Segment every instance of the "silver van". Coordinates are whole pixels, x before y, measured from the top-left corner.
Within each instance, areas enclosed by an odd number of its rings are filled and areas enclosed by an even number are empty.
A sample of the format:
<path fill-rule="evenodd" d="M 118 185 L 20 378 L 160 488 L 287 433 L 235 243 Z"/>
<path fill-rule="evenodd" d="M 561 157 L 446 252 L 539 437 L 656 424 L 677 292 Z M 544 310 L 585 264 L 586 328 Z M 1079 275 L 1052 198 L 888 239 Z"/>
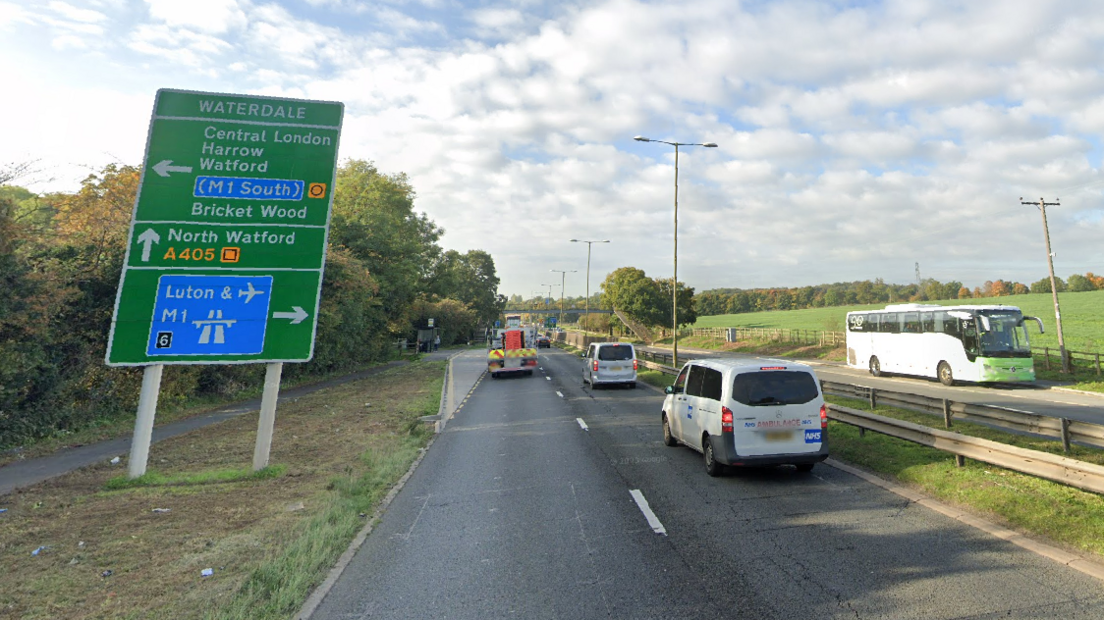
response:
<path fill-rule="evenodd" d="M 604 342 L 591 344 L 582 356 L 584 362 L 582 370 L 582 376 L 584 385 L 588 383 L 592 386 L 615 384 L 626 385 L 631 388 L 636 388 L 638 364 L 636 359 L 634 346 L 629 343 L 618 343 Z"/>
<path fill-rule="evenodd" d="M 819 383 L 811 367 L 795 362 L 767 359 L 692 360 L 683 366 L 673 385 L 667 387 L 661 415 L 664 444 L 671 446 L 682 444 L 703 453 L 707 473 L 711 476 L 720 475 L 727 466 L 750 466 L 792 464 L 805 473 L 828 456 L 827 435 L 827 411 Z"/>

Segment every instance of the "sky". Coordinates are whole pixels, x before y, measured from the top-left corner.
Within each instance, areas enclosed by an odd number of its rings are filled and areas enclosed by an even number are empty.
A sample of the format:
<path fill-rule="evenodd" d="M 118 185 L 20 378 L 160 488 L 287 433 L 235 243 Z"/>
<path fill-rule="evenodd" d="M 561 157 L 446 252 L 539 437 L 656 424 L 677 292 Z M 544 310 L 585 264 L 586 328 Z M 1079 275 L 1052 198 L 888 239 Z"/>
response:
<path fill-rule="evenodd" d="M 592 294 L 610 271 L 631 265 L 656 278 L 670 278 L 674 267 L 675 147 L 633 140 L 635 136 L 680 143 L 716 143 L 719 147 L 682 146 L 678 155 L 678 278 L 696 290 L 796 286 L 874 279 L 903 284 L 923 277 L 978 286 L 988 279 L 1031 283 L 1048 275 L 1042 217 L 1027 201 L 1060 202 L 1046 211 L 1057 276 L 1104 271 L 1104 141 L 1104 3 L 1054 0 L 870 1 L 636 1 L 282 0 L 0 0 L 0 168 L 33 161 L 35 172 L 14 182 L 37 192 L 77 190 L 82 179 L 111 163 L 141 165 L 155 91 L 164 88 L 340 101 L 346 105 L 339 157 L 370 160 L 384 173 L 406 173 L 417 194 L 415 206 L 443 228 L 442 247 L 463 252 L 479 248 L 494 256 L 503 294 L 538 295 L 584 295 L 588 246 L 570 239 L 611 240 L 592 246 L 588 285 Z"/>

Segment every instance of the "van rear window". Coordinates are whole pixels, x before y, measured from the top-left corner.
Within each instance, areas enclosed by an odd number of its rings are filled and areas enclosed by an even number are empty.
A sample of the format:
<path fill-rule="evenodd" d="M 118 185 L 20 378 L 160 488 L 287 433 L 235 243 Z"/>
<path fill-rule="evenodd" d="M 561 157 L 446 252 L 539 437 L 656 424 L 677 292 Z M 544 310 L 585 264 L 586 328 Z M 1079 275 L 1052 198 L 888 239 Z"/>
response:
<path fill-rule="evenodd" d="M 760 405 L 801 404 L 809 402 L 817 397 L 818 392 L 814 376 L 808 372 L 792 371 L 772 371 L 768 372 L 750 372 L 737 375 L 733 381 L 732 399 L 744 405 Z"/>
<path fill-rule="evenodd" d="M 598 359 L 602 361 L 610 361 L 629 360 L 633 359 L 633 347 L 624 345 L 622 346 L 605 346 L 599 347 L 598 354 Z"/>

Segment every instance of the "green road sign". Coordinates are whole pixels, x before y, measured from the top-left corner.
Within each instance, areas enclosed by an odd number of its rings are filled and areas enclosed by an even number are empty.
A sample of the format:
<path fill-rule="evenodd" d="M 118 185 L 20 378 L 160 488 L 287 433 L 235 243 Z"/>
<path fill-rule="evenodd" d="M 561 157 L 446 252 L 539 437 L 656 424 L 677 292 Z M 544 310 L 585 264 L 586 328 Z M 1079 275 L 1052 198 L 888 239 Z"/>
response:
<path fill-rule="evenodd" d="M 107 365 L 291 362 L 309 360 L 312 356 L 344 105 L 340 103 L 162 89 L 157 94 L 106 355 Z"/>

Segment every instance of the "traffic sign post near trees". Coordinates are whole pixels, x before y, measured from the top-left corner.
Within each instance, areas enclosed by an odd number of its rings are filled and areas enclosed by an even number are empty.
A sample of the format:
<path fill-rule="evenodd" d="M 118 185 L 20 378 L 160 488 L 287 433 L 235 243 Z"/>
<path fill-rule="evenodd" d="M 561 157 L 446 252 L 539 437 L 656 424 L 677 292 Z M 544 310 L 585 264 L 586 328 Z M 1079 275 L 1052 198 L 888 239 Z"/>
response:
<path fill-rule="evenodd" d="M 109 366 L 147 366 L 130 464 L 132 477 L 144 473 L 149 441 L 139 450 L 140 434 L 151 431 L 154 408 L 162 364 L 268 363 L 265 397 L 273 381 L 271 412 L 273 416 L 281 362 L 309 362 L 313 350 L 344 107 L 342 103 L 162 89 L 157 92 L 105 360 Z M 267 445 L 260 455 L 261 428 L 253 466 L 267 459 Z M 262 427 L 266 407 L 262 403 Z"/>

